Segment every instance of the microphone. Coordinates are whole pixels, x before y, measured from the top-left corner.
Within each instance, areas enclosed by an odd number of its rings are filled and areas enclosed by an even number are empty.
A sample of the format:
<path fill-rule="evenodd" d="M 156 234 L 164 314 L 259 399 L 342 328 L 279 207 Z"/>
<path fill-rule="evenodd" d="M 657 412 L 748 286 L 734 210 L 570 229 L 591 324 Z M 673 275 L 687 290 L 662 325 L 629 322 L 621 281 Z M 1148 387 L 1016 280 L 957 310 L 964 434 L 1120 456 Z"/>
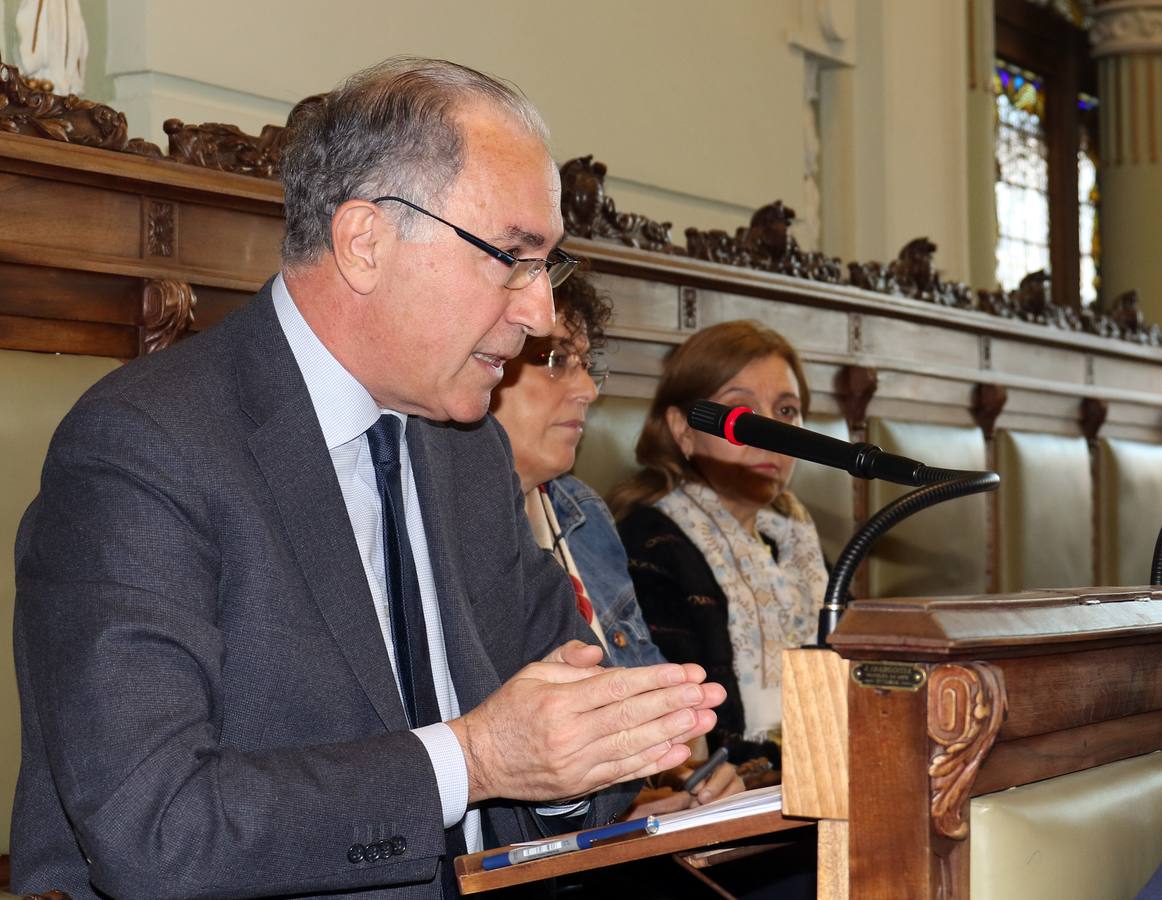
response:
<path fill-rule="evenodd" d="M 866 479 L 879 479 L 905 485 L 918 486 L 942 481 L 961 473 L 927 466 L 916 460 L 886 452 L 876 445 L 864 442 L 851 443 L 755 414 L 746 406 L 731 407 L 707 400 L 694 401 L 687 418 L 688 424 L 695 429 L 723 438 L 737 445 L 747 445 L 847 471 L 854 476 Z"/>
<path fill-rule="evenodd" d="M 1001 479 L 992 471 L 977 472 L 930 467 L 910 458 L 888 453 L 871 443 L 850 443 L 755 414 L 745 406 L 731 407 L 710 401 L 700 400 L 694 402 L 687 416 L 689 426 L 739 445 L 747 445 L 844 470 L 857 477 L 884 480 L 919 488 L 888 504 L 860 527 L 845 546 L 832 570 L 819 616 L 817 647 L 827 647 L 827 640 L 845 610 L 848 590 L 856 568 L 876 541 L 899 521 L 937 503 L 962 496 L 996 490 Z M 1162 537 L 1161 533 L 1155 553 L 1154 575 L 1162 584 Z"/>

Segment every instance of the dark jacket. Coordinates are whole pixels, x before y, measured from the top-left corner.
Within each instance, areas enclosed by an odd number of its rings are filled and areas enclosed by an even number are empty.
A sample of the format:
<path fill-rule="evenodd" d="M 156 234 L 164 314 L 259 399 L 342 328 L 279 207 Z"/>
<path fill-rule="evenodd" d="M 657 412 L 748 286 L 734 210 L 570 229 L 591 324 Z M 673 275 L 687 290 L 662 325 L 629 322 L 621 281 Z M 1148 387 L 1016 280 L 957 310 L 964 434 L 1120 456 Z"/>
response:
<path fill-rule="evenodd" d="M 46 460 L 40 494 L 24 517 L 18 537 L 15 657 L 22 704 L 22 765 L 13 814 L 12 873 L 16 892 L 57 888 L 80 898 L 231 898 L 312 895 L 436 899 L 446 847 L 440 800 L 430 759 L 406 721 L 346 508 L 305 384 L 275 315 L 268 286 L 252 302 L 207 332 L 111 373 L 83 397 L 57 430 Z M 469 428 L 409 419 L 407 438 L 420 494 L 451 672 L 462 711 L 470 710 L 526 663 L 588 630 L 575 614 L 572 591 L 559 566 L 533 543 L 504 432 L 491 417 Z M 522 804 L 497 802 L 484 809 L 483 828 L 503 844 L 538 836 L 539 824 Z M 622 790 L 594 799 L 588 821 L 604 821 L 626 804 Z M 385 841 L 401 852 L 362 856 L 349 849 Z"/>
<path fill-rule="evenodd" d="M 711 751 L 725 743 L 730 749 L 730 760 L 737 764 L 755 756 L 765 756 L 778 768 L 780 752 L 774 743 L 744 741 L 744 712 L 733 662 L 733 652 L 729 632 L 727 600 L 702 553 L 672 519 L 654 507 L 637 507 L 619 523 L 619 532 L 628 557 L 629 569 L 639 603 L 654 642 L 668 659 L 699 663 L 706 669 L 709 679 L 725 686 L 727 698 L 717 710 L 717 726 L 707 737 Z M 777 561 L 777 548 L 765 535 L 763 539 Z"/>

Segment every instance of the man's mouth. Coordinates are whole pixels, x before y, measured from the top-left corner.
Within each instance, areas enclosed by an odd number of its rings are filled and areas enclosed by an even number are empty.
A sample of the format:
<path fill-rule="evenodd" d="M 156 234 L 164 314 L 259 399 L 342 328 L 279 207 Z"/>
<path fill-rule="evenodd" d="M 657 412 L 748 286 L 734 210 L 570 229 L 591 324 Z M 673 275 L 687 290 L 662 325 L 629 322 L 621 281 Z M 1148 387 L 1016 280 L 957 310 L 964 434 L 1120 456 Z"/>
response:
<path fill-rule="evenodd" d="M 498 370 L 502 370 L 505 362 L 507 361 L 507 357 L 499 356 L 476 351 L 473 356 L 484 363 Z"/>

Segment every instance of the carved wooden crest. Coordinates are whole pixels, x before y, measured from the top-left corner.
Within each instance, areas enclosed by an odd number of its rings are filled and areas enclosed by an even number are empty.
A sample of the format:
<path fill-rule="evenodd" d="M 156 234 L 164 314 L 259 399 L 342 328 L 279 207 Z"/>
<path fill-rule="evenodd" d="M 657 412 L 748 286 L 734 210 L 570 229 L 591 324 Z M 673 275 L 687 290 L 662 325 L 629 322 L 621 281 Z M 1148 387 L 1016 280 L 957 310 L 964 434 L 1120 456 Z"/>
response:
<path fill-rule="evenodd" d="M 195 294 L 189 284 L 172 280 L 151 280 L 146 283 L 143 298 L 144 351 L 150 353 L 166 348 L 175 342 L 194 322 L 194 308 L 197 302 Z"/>
<path fill-rule="evenodd" d="M 618 213 L 612 198 L 605 195 L 604 180 L 607 170 L 606 166 L 589 155 L 568 161 L 560 170 L 562 186 L 561 202 L 563 219 L 567 233 L 586 238 L 603 238 L 618 241 L 628 246 L 665 253 L 684 253 L 682 249 L 674 245 L 670 235 L 671 223 L 655 221 L 634 213 Z"/>
<path fill-rule="evenodd" d="M 127 152 L 159 158 L 162 154 L 156 145 L 139 139 L 128 140 L 125 115 L 108 106 L 82 99 L 74 95 L 61 96 L 44 90 L 28 81 L 17 68 L 0 62 L 0 132 L 29 135 L 73 144 Z"/>
<path fill-rule="evenodd" d="M 265 125 L 259 136 L 253 136 L 230 124 L 212 123 L 188 125 L 177 119 L 167 119 L 162 126 L 169 138 L 169 157 L 179 162 L 232 173 L 270 178 L 277 176 L 282 149 L 286 141 L 286 130 L 283 126 Z"/>
<path fill-rule="evenodd" d="M 930 739 L 937 744 L 929 766 L 932 823 L 937 834 L 961 841 L 968 836 L 968 823 L 962 818 L 971 789 L 983 760 L 992 747 L 1007 711 L 1007 698 L 1002 673 L 996 666 L 982 662 L 940 665 L 930 674 L 928 694 L 928 731 Z"/>

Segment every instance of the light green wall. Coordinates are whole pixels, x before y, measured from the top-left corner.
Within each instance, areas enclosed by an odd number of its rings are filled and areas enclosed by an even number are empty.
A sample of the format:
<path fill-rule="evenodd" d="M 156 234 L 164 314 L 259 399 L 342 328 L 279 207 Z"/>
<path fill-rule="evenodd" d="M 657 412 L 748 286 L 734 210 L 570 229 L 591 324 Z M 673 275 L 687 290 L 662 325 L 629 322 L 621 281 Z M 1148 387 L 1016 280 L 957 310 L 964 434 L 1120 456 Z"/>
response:
<path fill-rule="evenodd" d="M 13 657 L 14 571 L 13 551 L 20 519 L 37 492 L 43 461 L 51 436 L 64 414 L 87 388 L 118 365 L 115 359 L 19 352 L 0 349 L 0 457 L 5 463 L 0 469 L 0 651 L 0 855 L 9 851 L 10 817 L 20 761 L 20 716 Z"/>
<path fill-rule="evenodd" d="M 463 0 L 246 0 L 81 0 L 91 40 L 86 93 L 127 113 L 131 133 L 165 145 L 162 123 L 171 116 L 189 122 L 227 121 L 255 134 L 267 123 L 281 123 L 295 100 L 326 89 L 357 68 L 398 53 L 447 57 L 515 81 L 537 102 L 551 127 L 558 161 L 592 152 L 610 168 L 606 188 L 621 209 L 672 222 L 679 243 L 687 226 L 735 230 L 757 207 L 779 198 L 803 214 L 805 47 L 822 63 L 822 250 L 846 259 L 891 259 L 905 242 L 923 234 L 938 243 L 937 265 L 948 277 L 967 278 L 971 243 L 965 45 L 968 0 L 740 0 L 711 4 L 698 0 L 593 0 L 584 5 L 508 0 L 474 3 Z M 10 44 L 17 0 L 0 0 L 6 6 Z"/>

